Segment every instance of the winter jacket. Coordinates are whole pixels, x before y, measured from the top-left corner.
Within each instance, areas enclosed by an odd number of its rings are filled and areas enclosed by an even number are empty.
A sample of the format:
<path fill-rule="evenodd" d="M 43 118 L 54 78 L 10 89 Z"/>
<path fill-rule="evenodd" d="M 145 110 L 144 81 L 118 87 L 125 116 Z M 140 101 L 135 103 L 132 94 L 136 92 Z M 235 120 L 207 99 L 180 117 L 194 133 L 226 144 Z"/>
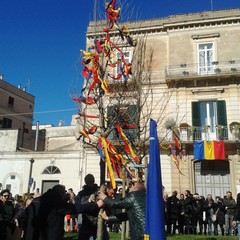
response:
<path fill-rule="evenodd" d="M 213 199 L 209 201 L 207 199 L 204 204 L 204 209 L 206 212 L 206 219 L 208 219 L 208 221 L 211 217 L 213 213 L 214 200 Z"/>
<path fill-rule="evenodd" d="M 236 203 L 234 199 L 232 198 L 224 198 L 223 203 L 225 205 L 226 209 L 226 214 L 230 215 L 234 215 L 235 213 L 236 207 Z"/>
<path fill-rule="evenodd" d="M 225 207 L 222 202 L 217 202 L 219 203 L 215 203 L 213 207 L 213 209 L 214 213 L 212 214 L 216 214 L 216 222 L 214 222 L 215 226 L 216 224 L 223 225 L 225 224 Z"/>
<path fill-rule="evenodd" d="M 30 205 L 26 209 L 26 223 L 27 225 L 25 234 L 24 239 L 29 240 L 62 240 L 64 236 L 64 218 L 67 212 L 69 212 L 71 205 L 67 201 L 67 197 L 66 199 L 56 191 L 52 189 L 50 189 L 40 197 L 34 199 Z"/>
<path fill-rule="evenodd" d="M 131 239 L 136 240 L 142 240 L 144 235 L 145 217 L 145 210 L 146 196 L 146 192 L 141 190 L 137 191 L 133 191 L 128 193 L 125 198 L 119 199 L 112 199 L 107 197 L 104 201 L 106 205 L 112 208 L 116 208 L 121 209 L 125 208 L 126 209 L 130 227 L 130 231 Z"/>
<path fill-rule="evenodd" d="M 180 203 L 179 199 L 175 196 L 172 196 L 167 199 L 167 216 L 171 219 L 178 219 L 180 211 Z"/>
<path fill-rule="evenodd" d="M 91 236 L 95 240 L 97 236 L 97 224 L 98 218 L 99 208 L 93 206 L 97 206 L 95 202 L 95 199 L 98 191 L 98 187 L 97 183 L 92 185 L 84 185 L 83 188 L 78 194 L 75 199 L 75 205 L 77 212 L 78 213 L 82 213 L 82 222 L 81 227 L 79 230 L 79 234 L 78 239 L 84 240 L 88 240 Z M 108 234 L 104 224 L 103 233 L 103 239 L 108 239 Z M 92 202 L 92 204 L 88 203 Z"/>

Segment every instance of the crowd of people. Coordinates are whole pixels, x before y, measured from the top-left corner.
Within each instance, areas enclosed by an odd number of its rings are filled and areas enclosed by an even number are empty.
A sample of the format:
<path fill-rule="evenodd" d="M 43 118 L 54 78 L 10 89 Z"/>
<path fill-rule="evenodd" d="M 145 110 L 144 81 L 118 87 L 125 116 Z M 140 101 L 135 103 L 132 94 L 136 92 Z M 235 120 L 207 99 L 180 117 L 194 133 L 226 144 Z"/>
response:
<path fill-rule="evenodd" d="M 109 231 L 119 231 L 121 222 L 129 220 L 130 233 L 131 239 L 138 240 L 143 240 L 144 236 L 146 193 L 144 184 L 140 182 L 131 182 L 124 198 L 118 193 L 109 184 L 105 186 L 104 190 L 100 190 L 92 174 L 85 175 L 85 184 L 80 192 L 76 195 L 71 187 L 67 191 L 63 185 L 57 185 L 41 195 L 38 188 L 34 194 L 25 194 L 22 196 L 16 195 L 13 199 L 9 190 L 7 189 L 2 190 L 0 194 L 0 240 L 63 240 L 65 230 L 78 232 L 78 240 L 93 240 L 97 238 L 97 227 L 100 216 L 103 222 L 102 235 L 104 240 L 109 240 Z M 193 194 L 187 189 L 184 194 L 180 194 L 179 199 L 177 191 L 173 191 L 171 197 L 163 191 L 163 200 L 166 234 L 194 234 L 217 235 L 235 235 L 240 232 L 240 192 L 237 196 L 237 201 L 232 197 L 232 193 L 229 190 L 223 198 L 219 197 L 213 198 L 210 193 L 205 198 L 196 193 Z M 66 224 L 67 229 L 63 230 Z"/>
<path fill-rule="evenodd" d="M 237 196 L 237 202 L 233 197 L 231 192 L 227 191 L 224 197 L 217 196 L 214 200 L 212 196 L 213 195 L 209 194 L 205 197 L 201 196 L 197 193 L 191 194 L 190 190 L 186 190 L 184 194 L 180 194 L 179 199 L 177 196 L 177 191 L 173 191 L 172 195 L 170 196 L 166 193 L 163 194 L 164 202 L 164 206 L 165 220 L 166 230 L 167 234 L 177 234 L 214 235 L 237 235 L 238 231 L 240 232 L 239 223 L 237 228 L 237 223 L 240 219 L 239 217 L 240 199 L 240 192 Z"/>
<path fill-rule="evenodd" d="M 17 195 L 13 198 L 9 190 L 7 189 L 2 190 L 0 194 L 0 240 L 60 240 L 64 239 L 64 230 L 65 220 L 67 223 L 67 230 L 78 231 L 78 239 L 85 240 L 93 240 L 97 238 L 98 217 L 101 216 L 103 223 L 103 240 L 109 240 L 108 227 L 115 225 L 119 226 L 122 221 L 130 220 L 130 234 L 133 240 L 143 240 L 144 228 L 145 200 L 145 188 L 143 183 L 132 183 L 127 192 L 129 192 L 125 198 L 120 197 L 110 185 L 106 186 L 104 191 L 100 192 L 98 186 L 95 182 L 95 177 L 91 174 L 85 175 L 85 184 L 80 192 L 76 196 L 71 188 L 66 190 L 64 185 L 57 185 L 50 189 L 41 196 L 38 190 L 35 194 L 25 194 L 22 196 Z M 115 209 L 126 209 L 125 213 L 115 211 Z M 81 221 L 79 218 L 81 215 Z"/>

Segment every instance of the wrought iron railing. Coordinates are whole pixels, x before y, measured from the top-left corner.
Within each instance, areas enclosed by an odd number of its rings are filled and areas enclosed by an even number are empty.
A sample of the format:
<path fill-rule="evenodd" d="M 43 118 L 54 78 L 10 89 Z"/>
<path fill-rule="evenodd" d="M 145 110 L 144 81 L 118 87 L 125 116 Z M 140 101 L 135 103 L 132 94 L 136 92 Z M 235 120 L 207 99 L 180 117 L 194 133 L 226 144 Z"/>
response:
<path fill-rule="evenodd" d="M 185 64 L 185 63 L 178 65 L 170 66 L 166 67 L 165 71 L 165 75 L 166 79 L 176 78 L 199 77 L 221 75 L 233 75 L 240 74 L 240 60 L 231 60 L 227 61 L 214 61 L 206 65 L 194 64 Z"/>
<path fill-rule="evenodd" d="M 219 140 L 228 140 L 233 141 L 240 140 L 240 127 L 234 127 L 236 128 L 219 125 L 218 125 L 214 127 L 206 126 L 200 126 L 196 127 L 192 126 L 186 127 L 180 127 L 176 128 L 181 141 L 208 140 L 206 141 Z M 173 137 L 170 137 L 171 138 L 167 140 L 173 140 Z"/>

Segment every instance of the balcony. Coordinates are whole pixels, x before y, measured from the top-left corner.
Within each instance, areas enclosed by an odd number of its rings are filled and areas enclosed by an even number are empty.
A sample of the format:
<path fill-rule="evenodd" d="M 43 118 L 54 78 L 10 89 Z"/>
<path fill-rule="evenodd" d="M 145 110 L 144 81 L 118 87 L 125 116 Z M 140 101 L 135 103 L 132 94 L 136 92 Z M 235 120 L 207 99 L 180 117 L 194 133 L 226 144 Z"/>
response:
<path fill-rule="evenodd" d="M 176 128 L 181 141 L 184 142 L 201 141 L 205 140 L 210 141 L 214 140 L 235 141 L 240 141 L 240 124 L 238 125 L 231 125 L 230 123 L 229 127 L 225 126 L 218 125 L 214 127 L 206 126 L 199 126 L 195 127 L 195 126 L 180 127 Z M 173 141 L 173 134 L 169 134 L 167 138 L 168 141 Z"/>
<path fill-rule="evenodd" d="M 240 76 L 240 60 L 236 61 L 235 60 L 231 60 L 229 61 L 225 61 L 221 62 L 215 61 L 209 64 L 210 65 L 201 66 L 198 64 L 182 64 L 175 66 L 168 66 L 165 70 L 165 76 L 166 82 L 174 80 L 184 80 L 203 79 L 217 78 L 217 79 L 221 78 L 225 78 L 235 76 Z"/>

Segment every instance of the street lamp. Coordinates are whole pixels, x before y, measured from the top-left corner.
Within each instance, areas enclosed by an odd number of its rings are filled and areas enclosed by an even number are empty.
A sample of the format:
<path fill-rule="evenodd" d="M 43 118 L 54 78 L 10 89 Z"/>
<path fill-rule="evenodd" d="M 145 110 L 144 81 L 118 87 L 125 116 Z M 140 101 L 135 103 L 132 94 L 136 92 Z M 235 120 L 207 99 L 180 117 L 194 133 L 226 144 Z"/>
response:
<path fill-rule="evenodd" d="M 30 189 L 31 185 L 30 183 L 32 176 L 32 171 L 34 160 L 32 157 L 30 160 L 30 168 L 29 172 L 28 187 L 28 191 L 26 192 L 30 193 Z"/>

